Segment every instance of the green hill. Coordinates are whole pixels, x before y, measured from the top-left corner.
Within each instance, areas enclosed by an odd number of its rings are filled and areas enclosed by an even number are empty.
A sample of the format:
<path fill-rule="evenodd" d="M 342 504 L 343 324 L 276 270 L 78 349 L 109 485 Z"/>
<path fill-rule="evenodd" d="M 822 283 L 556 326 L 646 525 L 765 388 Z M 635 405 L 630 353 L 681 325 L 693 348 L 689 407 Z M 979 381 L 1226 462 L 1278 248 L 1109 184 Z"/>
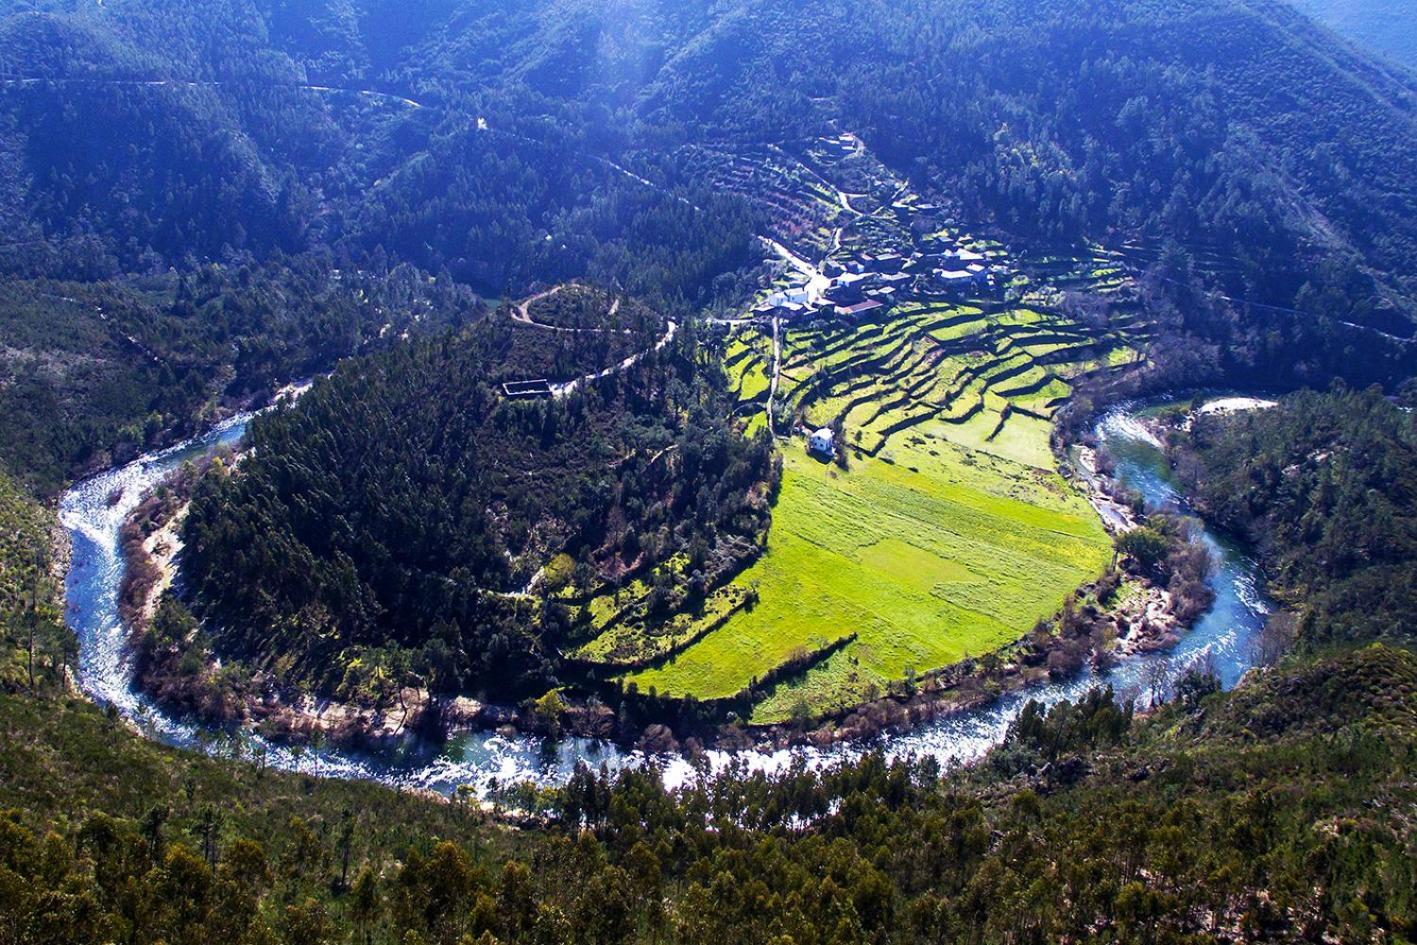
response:
<path fill-rule="evenodd" d="M 64 685 L 66 669 L 73 655 L 73 638 L 62 621 L 60 563 L 55 560 L 55 535 L 58 525 L 53 516 L 27 496 L 9 477 L 0 471 L 0 691 L 49 691 Z"/>
<path fill-rule="evenodd" d="M 1263 0 L 1193 0 L 1090 7 L 1070 0 L 845 4 L 795 0 L 720 5 L 641 2 L 614 8 L 568 0 L 527 0 L 510 15 L 472 3 L 431 3 L 398 8 L 366 1 L 312 9 L 257 0 L 223 0 L 193 11 L 169 0 L 123 0 L 86 13 L 15 13 L 0 23 L 0 57 L 20 74 L 0 100 L 17 169 L 0 188 L 0 215 L 15 236 L 9 265 L 61 275 L 97 253 L 122 270 L 168 262 L 334 245 L 355 255 L 378 250 L 498 294 L 579 276 L 622 285 L 658 305 L 679 297 L 706 302 L 726 287 L 714 279 L 748 262 L 751 224 L 740 203 L 712 192 L 675 157 L 676 145 L 708 142 L 738 148 L 804 140 L 833 124 L 860 133 L 889 165 L 1019 239 L 1127 242 L 1149 262 L 1169 249 L 1166 292 L 1183 294 L 1193 275 L 1271 310 L 1210 303 L 1189 315 L 1188 328 L 1218 338 L 1233 365 L 1312 380 L 1333 373 L 1387 377 L 1382 334 L 1411 335 L 1417 251 L 1412 78 L 1352 50 L 1286 7 Z M 1363 369 L 1345 351 L 1368 351 Z"/>
<path fill-rule="evenodd" d="M 358 701 L 390 696 L 412 671 L 435 693 L 470 692 L 504 697 L 542 694 L 562 667 L 559 651 L 583 632 L 581 604 L 598 594 L 618 599 L 621 585 L 641 578 L 657 587 L 651 606 L 661 618 L 695 606 L 752 558 L 766 519 L 772 448 L 764 435 L 746 440 L 728 424 L 726 379 L 690 329 L 674 335 L 635 302 L 615 303 L 601 295 L 600 326 L 575 332 L 517 322 L 504 310 L 460 335 L 401 346 L 386 354 L 348 361 L 294 406 L 255 421 L 249 438 L 252 456 L 228 474 L 220 468 L 198 486 L 184 526 L 184 578 L 220 656 L 244 658 L 285 685 L 304 682 Z M 530 378 L 580 384 L 562 395 L 523 399 L 504 393 L 503 384 Z M 627 334 L 611 326 L 614 318 L 645 320 Z M 645 355 L 628 370 L 614 367 L 640 351 Z"/>

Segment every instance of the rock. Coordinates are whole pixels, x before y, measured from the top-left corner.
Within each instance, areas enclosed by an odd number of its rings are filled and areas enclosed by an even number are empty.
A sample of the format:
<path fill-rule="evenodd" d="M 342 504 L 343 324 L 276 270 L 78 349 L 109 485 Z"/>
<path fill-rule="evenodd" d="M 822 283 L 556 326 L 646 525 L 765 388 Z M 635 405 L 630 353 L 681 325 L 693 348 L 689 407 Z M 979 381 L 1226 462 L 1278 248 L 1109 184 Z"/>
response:
<path fill-rule="evenodd" d="M 617 720 L 614 711 L 603 705 L 591 706 L 585 705 L 572 708 L 563 713 L 563 721 L 567 728 L 575 734 L 590 738 L 607 739 L 614 738 Z"/>
<path fill-rule="evenodd" d="M 1052 764 L 1047 772 L 1047 777 L 1052 784 L 1063 786 L 1074 784 L 1087 774 L 1090 769 L 1088 764 L 1083 759 L 1076 757 L 1068 757 L 1059 760 Z"/>
<path fill-rule="evenodd" d="M 475 720 L 477 724 L 483 727 L 496 728 L 513 725 L 516 720 L 516 712 L 507 706 L 483 705 Z"/>
<path fill-rule="evenodd" d="M 457 728 L 470 727 L 477 722 L 484 708 L 482 703 L 469 697 L 459 696 L 446 703 L 443 712 L 445 723 L 451 728 Z"/>
<path fill-rule="evenodd" d="M 652 754 L 672 753 L 677 752 L 679 746 L 671 729 L 666 725 L 659 723 L 654 723 L 646 727 L 636 746 L 639 750 Z"/>

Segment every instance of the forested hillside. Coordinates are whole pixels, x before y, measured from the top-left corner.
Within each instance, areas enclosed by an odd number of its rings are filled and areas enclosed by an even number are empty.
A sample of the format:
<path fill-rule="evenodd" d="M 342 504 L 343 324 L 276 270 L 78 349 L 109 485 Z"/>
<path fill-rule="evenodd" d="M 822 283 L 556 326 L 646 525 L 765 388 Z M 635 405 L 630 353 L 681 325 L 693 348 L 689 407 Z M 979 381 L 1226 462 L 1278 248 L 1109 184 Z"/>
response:
<path fill-rule="evenodd" d="M 647 771 L 611 781 L 586 770 L 554 793 L 507 790 L 502 800 L 542 814 L 513 831 L 460 796 L 449 803 L 362 783 L 327 781 L 269 770 L 261 753 L 242 760 L 188 754 L 142 740 L 92 705 L 11 679 L 1 697 L 0 805 L 14 808 L 0 820 L 0 916 L 20 941 L 78 944 L 117 940 L 187 942 L 384 943 L 839 942 L 1045 942 L 1101 936 L 1122 943 L 1300 940 L 1401 941 L 1415 934 L 1412 767 L 1417 761 L 1417 665 L 1408 649 L 1362 643 L 1318 656 L 1293 657 L 1224 694 L 1201 672 L 1180 682 L 1173 703 L 1146 719 L 1106 692 L 1054 708 L 1028 707 L 983 764 L 943 775 L 933 764 L 887 764 L 878 758 L 818 775 L 795 768 L 775 778 L 732 774 L 671 794 Z M 1383 414 L 1369 399 L 1353 395 L 1285 408 L 1304 413 Z M 5 531 L 38 536 L 45 516 L 6 503 Z M 0 574 L 14 574 L 32 545 L 0 547 Z M 1338 599 L 1327 614 L 1343 623 L 1367 603 Z M 1309 623 L 1303 639 L 1321 644 L 1338 636 Z M 1348 490 L 1347 465 L 1334 465 L 1335 489 Z M 1349 621 L 1359 642 L 1369 629 Z"/>
<path fill-rule="evenodd" d="M 0 0 L 0 945 L 842 945 L 1417 941 L 1417 450 L 1412 377 L 1417 336 L 1417 79 L 1267 0 Z M 1073 445 L 1101 481 L 1109 461 L 1065 436 L 1126 384 L 1328 384 L 1261 412 L 1196 416 L 1167 433 L 1177 473 L 1201 513 L 1253 542 L 1278 603 L 1245 676 L 1228 692 L 1206 662 L 1142 677 L 1158 703 L 1110 690 L 959 718 L 999 744 L 971 766 L 864 754 L 836 767 L 808 771 L 809 749 L 771 775 L 713 768 L 689 722 L 721 711 L 727 739 L 751 740 L 753 700 L 765 697 L 780 745 L 866 730 L 815 724 L 792 684 L 868 696 L 883 719 L 1017 706 L 1004 680 L 1061 686 L 1181 634 L 1181 610 L 1203 610 L 1204 552 L 1179 546 L 1189 527 L 1063 479 L 1056 450 Z M 309 391 L 255 418 L 239 447 L 183 468 L 139 500 L 127 481 L 86 494 L 110 545 L 79 529 L 87 591 L 66 599 L 52 497 L 76 476 L 139 456 L 310 377 Z M 683 751 L 699 777 L 669 791 L 654 766 L 576 770 L 568 783 L 471 785 L 430 797 L 422 774 L 506 741 L 564 771 L 563 725 L 589 719 L 588 734 Z M 65 606 L 87 633 L 132 642 L 113 678 L 147 695 L 102 706 L 86 696 Z M 415 778 L 354 739 L 327 755 L 329 734 L 384 736 L 388 754 L 436 754 Z M 408 790 L 278 771 L 276 760 L 328 773 L 330 758 L 359 774 L 389 774 Z M 910 647 L 964 627 L 978 633 L 926 665 Z M 439 739 L 472 718 L 500 728 L 484 742 Z M 729 681 L 713 690 L 669 685 L 708 667 Z M 1115 567 L 1168 554 L 1152 584 Z"/>
<path fill-rule="evenodd" d="M 378 678 L 400 685 L 410 666 L 435 693 L 469 691 L 506 697 L 542 692 L 555 682 L 560 650 L 576 631 L 567 605 L 667 566 L 691 598 L 734 573 L 751 554 L 768 517 L 772 450 L 766 435 L 746 438 L 728 422 L 728 391 L 716 354 L 689 330 L 653 351 L 660 326 L 652 323 L 638 340 L 607 329 L 575 332 L 520 325 L 504 312 L 461 335 L 401 346 L 385 355 L 348 362 L 294 406 L 258 420 L 251 433 L 251 455 L 229 476 L 219 468 L 199 485 L 185 527 L 184 577 L 219 655 L 246 658 L 287 684 L 300 679 L 353 699 L 373 698 Z M 652 350 L 631 369 L 583 383 L 563 396 L 521 401 L 503 396 L 500 382 L 531 377 L 568 381 L 620 362 L 624 345 Z M 628 320 L 636 303 L 620 306 Z M 534 305 L 532 315 L 555 317 Z"/>
<path fill-rule="evenodd" d="M 0 648 L 0 691 L 55 691 L 66 683 L 66 671 L 74 652 L 73 638 L 63 623 L 59 588 L 61 563 L 55 560 L 54 533 L 58 525 L 50 514 L 22 492 L 9 477 L 0 472 Z"/>
<path fill-rule="evenodd" d="M 466 324 L 481 313 L 481 302 L 464 286 L 431 277 L 408 266 L 340 271 L 327 257 L 276 258 L 265 265 L 207 265 L 191 272 L 101 283 L 39 279 L 9 282 L 0 291 L 0 343 L 8 354 L 0 363 L 0 459 L 26 484 L 47 494 L 73 477 L 197 431 L 221 409 L 263 400 L 284 383 L 328 370 L 338 358 L 386 347 L 410 330 L 433 330 Z"/>
<path fill-rule="evenodd" d="M 1256 540 L 1264 551 L 1275 583 L 1304 618 L 1303 638 L 1314 645 L 1384 637 L 1410 644 L 1414 639 L 1413 613 L 1417 613 L 1417 430 L 1412 413 L 1386 400 L 1378 390 L 1352 391 L 1341 389 L 1329 393 L 1301 392 L 1284 399 L 1277 408 L 1232 417 L 1199 417 L 1185 442 L 1179 465 L 1206 516 Z"/>
<path fill-rule="evenodd" d="M 1099 693 L 1074 706 L 1026 712 L 1003 746 L 978 768 L 942 776 L 932 764 L 886 764 L 878 757 L 820 776 L 796 769 L 776 778 L 727 776 L 677 794 L 666 793 L 652 773 L 630 774 L 612 784 L 588 771 L 537 803 L 556 809 L 554 825 L 516 832 L 460 801 L 447 803 L 366 784 L 325 781 L 175 751 L 136 739 L 88 704 L 0 696 L 0 724 L 10 738 L 0 758 L 0 806 L 16 808 L 0 820 L 0 918 L 20 941 L 76 945 L 114 941 L 328 943 L 586 943 L 892 943 L 1105 940 L 1142 945 L 1204 941 L 1403 941 L 1415 934 L 1411 768 L 1417 759 L 1417 662 L 1405 651 L 1376 647 L 1276 672 L 1232 695 L 1207 694 L 1204 685 L 1151 720 L 1133 721 L 1128 708 Z"/>
<path fill-rule="evenodd" d="M 1232 367 L 1318 381 L 1333 373 L 1389 378 L 1392 364 L 1348 356 L 1389 354 L 1412 332 L 1417 213 L 1408 183 L 1417 171 L 1411 76 L 1364 58 L 1282 5 L 1261 0 L 1197 0 L 1080 7 L 1072 1 L 844 5 L 795 0 L 740 5 L 526 1 L 511 9 L 471 3 L 305 5 L 226 0 L 194 10 L 165 0 L 120 0 L 78 13 L 14 13 L 0 26 L 5 150 L 15 158 L 0 190 L 0 217 L 9 223 L 8 266 L 60 275 L 99 265 L 137 270 L 185 260 L 336 244 L 358 254 L 382 249 L 495 294 L 575 276 L 618 282 L 652 302 L 707 301 L 730 288 L 714 280 L 750 261 L 752 221 L 738 201 L 712 196 L 678 170 L 677 144 L 792 145 L 833 125 L 860 133 L 887 162 L 971 215 L 1030 242 L 1091 238 L 1129 249 L 1139 266 L 1165 258 L 1158 285 L 1181 296 L 1188 328 L 1222 340 Z M 1210 286 L 1243 303 L 1193 293 Z"/>

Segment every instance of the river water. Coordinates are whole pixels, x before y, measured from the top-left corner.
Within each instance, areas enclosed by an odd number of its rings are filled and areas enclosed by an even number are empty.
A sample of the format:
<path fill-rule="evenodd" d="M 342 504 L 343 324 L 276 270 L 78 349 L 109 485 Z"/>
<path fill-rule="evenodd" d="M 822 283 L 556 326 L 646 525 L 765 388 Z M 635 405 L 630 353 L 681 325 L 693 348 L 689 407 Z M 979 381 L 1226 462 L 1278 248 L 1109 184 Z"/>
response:
<path fill-rule="evenodd" d="M 1234 541 L 1205 529 L 1201 535 L 1218 563 L 1211 580 L 1216 602 L 1172 651 L 1132 657 L 1103 672 L 1089 670 L 1071 680 L 1041 684 L 1007 696 L 986 707 L 864 743 L 773 751 L 708 752 L 697 768 L 681 757 L 650 757 L 589 739 L 563 738 L 554 742 L 525 736 L 508 737 L 492 732 L 463 733 L 437 744 L 410 738 L 391 748 L 368 752 L 319 747 L 294 748 L 265 741 L 257 735 L 208 728 L 165 714 L 131 686 L 132 676 L 116 602 L 122 571 L 118 534 L 122 521 L 149 488 L 187 460 L 239 440 L 250 417 L 243 415 L 222 423 L 203 436 L 76 484 L 62 498 L 60 517 L 72 541 L 72 559 L 65 590 L 67 619 L 80 641 L 79 684 L 87 694 L 133 721 L 147 736 L 173 745 L 232 755 L 260 751 L 271 766 L 323 776 L 370 779 L 397 787 L 449 792 L 465 785 L 485 794 L 490 786 L 528 780 L 550 785 L 565 780 L 578 762 L 617 769 L 626 765 L 658 764 L 668 785 L 690 781 L 704 765 L 716 771 L 737 764 L 748 770 L 780 771 L 800 757 L 811 767 L 848 761 L 879 746 L 891 756 L 931 755 L 947 766 L 977 758 L 1002 739 L 1011 721 L 1029 698 L 1048 703 L 1077 698 L 1097 684 L 1140 694 L 1160 680 L 1171 681 L 1207 654 L 1227 688 L 1251 666 L 1251 647 L 1267 611 L 1256 561 Z M 1180 500 L 1157 442 L 1132 413 L 1118 409 L 1101 418 L 1096 429 L 1116 460 L 1116 477 L 1140 491 L 1151 506 L 1176 507 Z"/>

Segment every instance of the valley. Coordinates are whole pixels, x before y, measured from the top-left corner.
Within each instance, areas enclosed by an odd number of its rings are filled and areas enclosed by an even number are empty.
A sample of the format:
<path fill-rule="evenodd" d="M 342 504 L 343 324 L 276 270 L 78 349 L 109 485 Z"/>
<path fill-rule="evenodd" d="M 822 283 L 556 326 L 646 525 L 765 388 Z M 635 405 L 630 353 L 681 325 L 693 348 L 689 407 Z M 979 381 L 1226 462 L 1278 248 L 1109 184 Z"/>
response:
<path fill-rule="evenodd" d="M 1053 416 L 1079 380 L 1137 365 L 1149 332 L 1115 256 L 1050 260 L 1022 269 L 1000 245 L 971 238 L 875 160 L 860 136 L 844 134 L 803 147 L 800 161 L 781 148 L 737 154 L 722 173 L 724 182 L 765 206 L 774 227 L 762 240 L 782 261 L 779 276 L 732 325 L 725 363 L 746 429 L 774 431 L 784 455 L 783 480 L 764 557 L 737 577 L 650 667 L 636 668 L 620 679 L 642 693 L 720 701 L 750 692 L 750 724 L 773 724 L 841 712 L 906 680 L 999 648 L 1055 613 L 1069 594 L 1100 574 L 1111 556 L 1110 543 L 1088 502 L 1061 476 L 1050 443 Z M 1066 292 L 1109 299 L 1106 324 L 1084 326 L 1059 310 Z M 580 654 L 604 665 L 615 665 L 617 652 L 605 642 L 624 636 L 614 625 Z M 830 429 L 840 461 L 809 455 L 807 433 Z M 790 677 L 759 693 L 758 682 L 791 664 Z M 849 198 L 835 180 L 861 191 Z"/>
<path fill-rule="evenodd" d="M 99 704 L 112 706 L 147 738 L 192 750 L 259 760 L 263 765 L 328 778 L 375 781 L 401 790 L 487 797 L 521 783 L 550 787 L 566 783 L 580 764 L 620 771 L 653 768 L 669 787 L 694 784 L 705 761 L 715 773 L 741 766 L 770 775 L 783 773 L 797 760 L 817 770 L 857 762 L 882 749 L 892 758 L 930 758 L 945 766 L 976 760 L 999 744 L 1031 700 L 1047 706 L 1078 699 L 1100 684 L 1144 698 L 1177 685 L 1198 662 L 1209 661 L 1226 685 L 1234 685 L 1252 665 L 1271 603 L 1264 593 L 1262 577 L 1251 552 L 1224 535 L 1205 534 L 1218 565 L 1211 579 L 1216 602 L 1174 648 L 1136 653 L 1105 669 L 1088 668 L 1060 680 L 1038 679 L 987 699 L 873 739 L 839 742 L 831 745 L 709 750 L 695 756 L 621 748 L 608 741 L 567 734 L 555 739 L 480 726 L 456 730 L 445 740 L 408 739 L 348 747 L 325 740 L 302 743 L 268 735 L 261 727 L 238 732 L 168 711 L 133 685 L 128 633 L 117 611 L 117 592 L 125 569 L 118 538 L 120 526 L 140 496 L 191 459 L 240 442 L 247 418 L 237 418 L 195 441 L 77 484 L 64 498 L 61 520 L 73 541 L 74 556 L 64 588 L 68 622 L 78 636 L 77 684 Z M 1101 442 L 1118 457 L 1117 477 L 1160 509 L 1175 506 L 1177 488 L 1161 454 L 1128 413 L 1112 412 L 1096 429 Z"/>
<path fill-rule="evenodd" d="M 391 697 L 403 730 L 410 685 L 419 715 L 441 710 L 433 697 L 474 696 L 472 712 L 487 726 L 498 717 L 542 725 L 633 740 L 640 725 L 669 721 L 703 734 L 702 724 L 736 720 L 759 732 L 837 718 L 1012 644 L 1048 622 L 1106 571 L 1114 558 L 1110 535 L 1054 449 L 1053 421 L 1078 384 L 1124 375 L 1141 367 L 1150 332 L 1128 272 L 1116 254 L 1015 259 L 1001 243 L 975 237 L 877 161 L 860 136 L 844 134 L 806 144 L 795 159 L 782 146 L 747 152 L 730 163 L 723 182 L 765 207 L 763 286 L 743 310 L 694 326 L 708 341 L 701 354 L 676 339 L 677 324 L 630 297 L 577 283 L 560 284 L 498 309 L 466 338 L 499 351 L 497 424 L 548 424 L 615 407 L 679 358 L 713 360 L 725 386 L 721 418 L 759 451 L 768 440 L 781 468 L 773 472 L 770 526 L 688 543 L 672 516 L 651 537 L 627 519 L 631 504 L 614 498 L 605 525 L 568 527 L 552 515 L 505 533 L 508 574 L 469 580 L 456 550 L 439 566 L 425 538 L 409 576 L 440 598 L 470 592 L 483 603 L 456 603 L 544 627 L 523 638 L 530 652 L 496 665 L 445 628 L 386 647 L 368 629 L 339 631 L 362 642 L 333 650 L 284 629 L 279 649 L 259 636 L 284 623 L 280 608 L 242 606 L 243 644 L 166 642 L 159 666 L 193 658 L 243 660 L 177 687 L 188 706 L 240 703 L 235 720 L 288 714 L 281 691 L 303 679 L 322 696 L 351 701 L 355 719 L 379 732 Z M 236 515 L 216 525 L 202 512 L 185 534 L 211 580 L 231 573 L 212 561 L 251 562 L 224 534 L 251 534 Z M 683 430 L 620 455 L 644 476 L 679 476 L 696 434 Z M 328 467 L 321 493 L 283 472 L 266 487 L 300 510 L 346 475 L 322 451 L 309 461 Z M 401 608 L 372 567 L 389 553 L 345 545 L 372 593 Z M 355 618 L 343 593 L 293 607 L 334 627 Z M 595 698 L 646 701 L 629 724 L 595 716 Z M 453 402 L 465 397 L 447 366 L 431 359 L 417 369 Z M 186 605 L 227 614 L 243 592 L 185 594 Z M 325 540 L 300 523 L 288 528 L 294 554 L 308 560 Z M 487 672 L 500 677 L 490 700 L 545 695 L 518 715 L 488 705 Z M 535 453 L 551 441 L 509 455 L 534 479 L 549 474 Z M 462 426 L 448 417 L 413 435 L 444 451 L 438 425 Z M 376 387 L 387 385 L 398 360 L 380 355 Z M 385 430 L 390 403 L 379 403 L 368 422 Z M 282 566 L 266 560 L 262 596 Z M 291 457 L 271 457 L 259 464 L 301 469 Z M 321 394 L 314 407 L 331 418 L 334 404 Z M 346 375 L 344 399 L 366 384 Z M 1034 668 L 1018 678 L 1037 683 L 1049 674 Z M 424 672 L 396 668 L 411 655 Z M 403 443 L 421 420 L 394 437 Z"/>
<path fill-rule="evenodd" d="M 12 0 L 0 12 L 0 945 L 1270 945 L 1417 942 L 1417 74 L 1370 51 L 1409 52 L 1394 0 L 897 0 Z"/>

